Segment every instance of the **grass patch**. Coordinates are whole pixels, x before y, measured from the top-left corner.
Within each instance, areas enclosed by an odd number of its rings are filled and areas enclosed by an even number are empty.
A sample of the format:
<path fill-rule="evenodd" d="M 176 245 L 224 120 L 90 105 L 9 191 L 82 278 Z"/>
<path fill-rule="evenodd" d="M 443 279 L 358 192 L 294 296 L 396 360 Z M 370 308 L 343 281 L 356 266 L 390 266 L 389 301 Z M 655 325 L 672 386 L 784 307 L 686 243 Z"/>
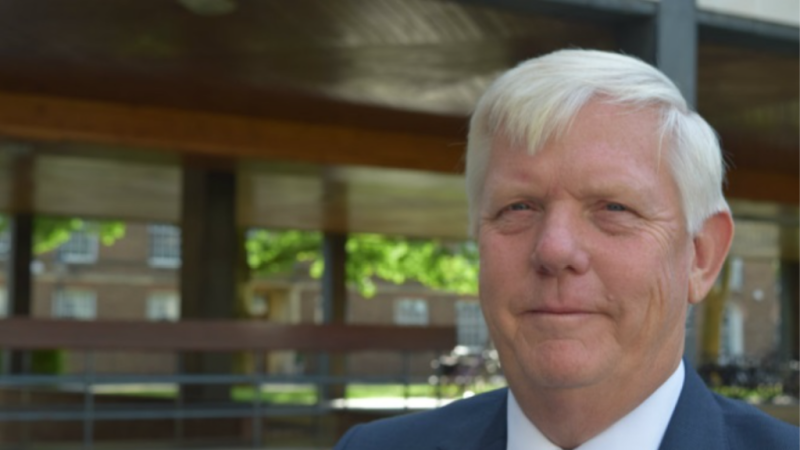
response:
<path fill-rule="evenodd" d="M 346 393 L 347 398 L 355 399 L 368 398 L 402 397 L 406 396 L 406 386 L 399 384 L 382 385 L 372 384 L 349 384 Z M 443 398 L 457 398 L 463 396 L 463 390 L 459 387 L 455 385 L 442 385 L 438 393 L 436 386 L 425 384 L 410 384 L 407 389 L 407 397 L 437 397 L 438 394 Z M 496 389 L 505 385 L 493 385 L 471 386 L 466 389 L 475 393 L 480 393 Z"/>
<path fill-rule="evenodd" d="M 260 394 L 260 400 L 265 403 L 275 404 L 312 405 L 317 402 L 317 389 L 313 386 L 298 385 L 296 386 L 282 386 L 276 389 L 274 386 L 267 386 L 262 388 Z M 253 386 L 235 386 L 231 392 L 232 401 L 245 402 L 250 402 L 254 401 L 256 395 Z"/>
<path fill-rule="evenodd" d="M 168 399 L 174 399 L 178 397 L 174 389 L 168 388 L 163 389 L 130 390 L 127 390 L 116 392 L 113 391 L 100 393 L 97 395 L 131 396 L 141 397 L 145 398 Z"/>

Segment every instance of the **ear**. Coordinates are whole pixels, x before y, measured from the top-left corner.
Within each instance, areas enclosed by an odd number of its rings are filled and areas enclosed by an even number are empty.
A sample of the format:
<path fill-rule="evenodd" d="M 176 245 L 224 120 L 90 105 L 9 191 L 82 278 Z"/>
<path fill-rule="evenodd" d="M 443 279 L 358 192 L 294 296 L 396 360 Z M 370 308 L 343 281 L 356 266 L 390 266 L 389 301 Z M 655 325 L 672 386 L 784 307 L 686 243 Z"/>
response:
<path fill-rule="evenodd" d="M 689 281 L 689 302 L 696 305 L 704 298 L 713 285 L 721 269 L 729 250 L 732 240 L 734 227 L 732 217 L 728 211 L 717 213 L 706 220 L 700 230 L 693 239 L 694 256 Z"/>

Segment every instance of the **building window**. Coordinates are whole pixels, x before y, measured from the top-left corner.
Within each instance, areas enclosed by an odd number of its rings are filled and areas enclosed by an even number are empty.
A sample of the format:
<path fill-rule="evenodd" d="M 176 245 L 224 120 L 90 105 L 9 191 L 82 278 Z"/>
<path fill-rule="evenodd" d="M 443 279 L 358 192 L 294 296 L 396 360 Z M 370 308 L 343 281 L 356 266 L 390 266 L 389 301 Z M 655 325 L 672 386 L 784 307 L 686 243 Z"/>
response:
<path fill-rule="evenodd" d="M 6 230 L 1 232 L 0 233 L 0 260 L 3 260 L 7 259 L 10 249 L 10 233 Z"/>
<path fill-rule="evenodd" d="M 457 338 L 458 345 L 465 346 L 473 350 L 480 350 L 485 348 L 488 343 L 488 333 L 486 324 L 483 317 L 480 305 L 477 301 L 467 300 L 460 300 L 456 302 L 456 316 Z"/>
<path fill-rule="evenodd" d="M 744 355 L 744 316 L 740 306 L 730 302 L 726 302 L 723 318 L 722 329 L 722 342 L 720 356 L 721 362 L 726 363 L 735 362 Z"/>
<path fill-rule="evenodd" d="M 171 225 L 159 224 L 151 224 L 148 228 L 150 239 L 150 251 L 149 262 L 151 266 L 156 267 L 175 268 L 180 266 L 181 260 L 181 237 L 180 228 Z"/>
<path fill-rule="evenodd" d="M 730 262 L 730 267 L 729 268 L 730 272 L 729 287 L 732 292 L 741 293 L 743 289 L 744 281 L 744 261 L 739 257 L 734 257 Z"/>
<path fill-rule="evenodd" d="M 55 293 L 52 312 L 53 317 L 58 318 L 89 320 L 96 318 L 96 295 L 93 291 L 77 289 L 62 289 Z"/>
<path fill-rule="evenodd" d="M 180 317 L 180 304 L 178 294 L 174 292 L 152 292 L 147 299 L 146 315 L 148 320 L 155 321 L 177 321 Z"/>
<path fill-rule="evenodd" d="M 429 321 L 428 314 L 428 306 L 426 300 L 422 299 L 400 299 L 395 302 L 394 314 L 395 324 L 400 325 L 404 325 L 423 326 L 428 325 Z"/>
<path fill-rule="evenodd" d="M 248 312 L 251 317 L 268 317 L 269 311 L 269 293 L 257 293 L 251 296 L 248 303 Z"/>
<path fill-rule="evenodd" d="M 68 263 L 81 264 L 89 264 L 97 261 L 98 251 L 98 236 L 94 233 L 82 230 L 72 232 L 69 239 L 58 248 L 57 252 L 57 256 L 60 261 Z"/>

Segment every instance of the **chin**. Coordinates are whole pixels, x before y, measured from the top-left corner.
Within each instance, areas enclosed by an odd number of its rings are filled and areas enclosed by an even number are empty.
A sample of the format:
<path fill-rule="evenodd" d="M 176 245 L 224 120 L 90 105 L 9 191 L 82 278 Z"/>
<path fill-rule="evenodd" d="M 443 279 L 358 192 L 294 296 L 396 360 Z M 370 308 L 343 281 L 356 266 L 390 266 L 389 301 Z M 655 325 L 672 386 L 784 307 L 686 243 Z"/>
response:
<path fill-rule="evenodd" d="M 534 350 L 518 355 L 523 358 L 516 361 L 520 368 L 527 384 L 531 383 L 543 388 L 575 388 L 588 386 L 600 382 L 613 368 L 612 362 L 602 356 L 602 352 L 596 350 L 592 351 L 579 343 L 568 341 L 566 342 L 550 342 L 540 345 Z"/>

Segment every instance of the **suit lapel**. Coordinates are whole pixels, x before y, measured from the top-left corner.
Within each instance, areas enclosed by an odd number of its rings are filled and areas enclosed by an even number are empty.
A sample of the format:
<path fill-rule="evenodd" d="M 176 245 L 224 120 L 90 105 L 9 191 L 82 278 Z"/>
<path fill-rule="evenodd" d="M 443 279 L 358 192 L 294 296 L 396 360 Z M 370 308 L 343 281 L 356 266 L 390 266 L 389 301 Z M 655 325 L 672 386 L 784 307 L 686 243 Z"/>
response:
<path fill-rule="evenodd" d="M 669 423 L 659 450 L 681 450 L 692 449 L 715 450 L 728 450 L 722 413 L 711 393 L 691 366 L 685 361 L 686 372 L 684 383 L 678 402 Z M 492 404 L 475 413 L 462 423 L 457 425 L 454 434 L 439 444 L 438 449 L 443 450 L 505 450 L 507 442 L 507 389 L 501 389 Z"/>
<path fill-rule="evenodd" d="M 686 374 L 683 388 L 661 444 L 658 450 L 683 450 L 688 449 L 725 450 L 727 447 L 722 413 L 712 394 L 691 366 L 685 361 Z"/>
<path fill-rule="evenodd" d="M 457 431 L 438 445 L 438 449 L 443 450 L 506 450 L 507 418 L 507 389 L 500 389 L 496 394 L 496 399 L 488 406 L 470 415 L 469 419 L 460 424 L 453 430 Z"/>

